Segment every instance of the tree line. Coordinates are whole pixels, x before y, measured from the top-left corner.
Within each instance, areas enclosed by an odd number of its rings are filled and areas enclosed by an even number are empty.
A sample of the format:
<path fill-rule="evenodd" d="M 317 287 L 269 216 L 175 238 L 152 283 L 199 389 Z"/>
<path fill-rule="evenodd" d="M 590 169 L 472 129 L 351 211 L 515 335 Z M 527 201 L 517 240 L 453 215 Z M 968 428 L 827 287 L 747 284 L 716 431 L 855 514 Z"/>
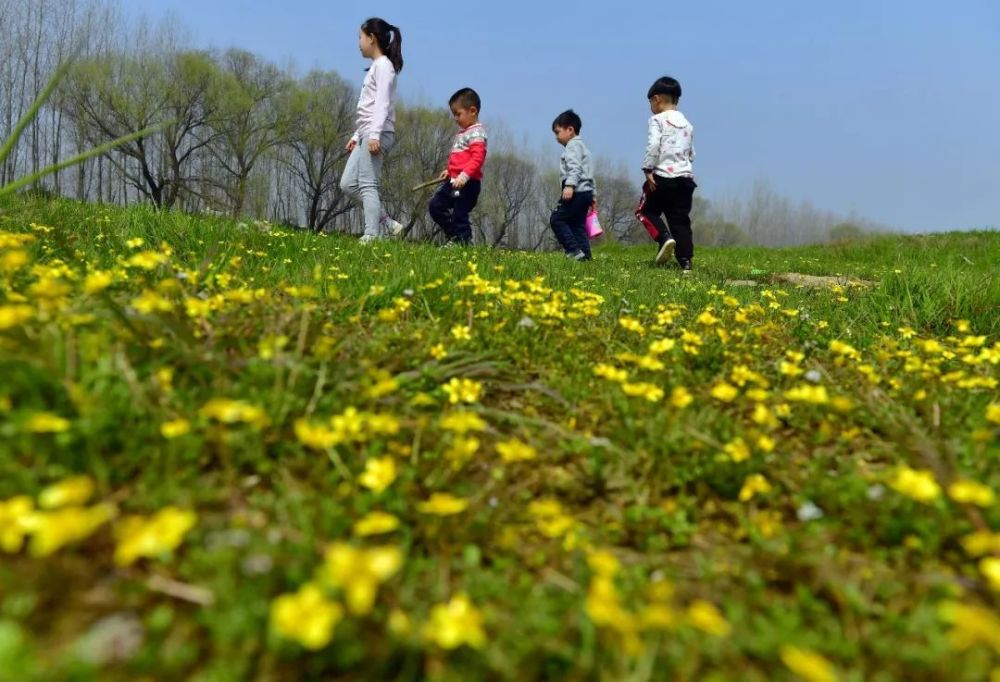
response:
<path fill-rule="evenodd" d="M 340 191 L 338 180 L 348 156 L 343 146 L 353 129 L 357 87 L 333 70 L 317 70 L 301 74 L 242 49 L 210 50 L 192 48 L 183 26 L 169 20 L 156 25 L 128 20 L 115 0 L 0 0 L 0 138 L 5 138 L 60 63 L 72 57 L 73 65 L 57 92 L 34 121 L 14 153 L 0 167 L 0 184 L 83 150 L 154 125 L 163 125 L 158 133 L 134 141 L 40 182 L 34 191 L 123 206 L 143 201 L 165 210 L 227 214 L 238 219 L 259 219 L 317 231 L 361 232 L 361 214 Z M 547 223 L 559 182 L 555 163 L 539 163 L 504 136 L 502 124 L 494 129 L 482 196 L 474 218 L 475 241 L 505 248 L 542 249 L 555 245 Z M 698 196 L 694 212 L 696 238 L 702 245 L 791 244 L 852 237 L 879 227 L 859 220 L 851 221 L 784 199 L 764 185 L 756 185 L 748 199 L 714 203 Z M 432 239 L 436 228 L 425 213 L 426 194 L 412 193 L 410 187 L 435 176 L 444 167 L 455 126 L 447 111 L 403 104 L 397 108 L 398 143 L 385 162 L 382 196 L 389 212 L 403 222 L 411 239 Z M 638 175 L 599 160 L 597 179 L 600 218 L 610 238 L 629 242 L 648 239 L 633 214 L 638 197 Z"/>

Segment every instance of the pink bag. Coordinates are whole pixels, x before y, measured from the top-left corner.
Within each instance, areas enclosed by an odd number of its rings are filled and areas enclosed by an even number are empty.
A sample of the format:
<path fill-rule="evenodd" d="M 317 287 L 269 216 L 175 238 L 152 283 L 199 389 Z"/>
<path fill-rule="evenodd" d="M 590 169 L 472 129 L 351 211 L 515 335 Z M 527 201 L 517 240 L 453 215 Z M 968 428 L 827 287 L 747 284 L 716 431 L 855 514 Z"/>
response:
<path fill-rule="evenodd" d="M 586 218 L 585 224 L 588 236 L 592 240 L 603 234 L 603 230 L 600 223 L 597 211 L 592 206 Z"/>

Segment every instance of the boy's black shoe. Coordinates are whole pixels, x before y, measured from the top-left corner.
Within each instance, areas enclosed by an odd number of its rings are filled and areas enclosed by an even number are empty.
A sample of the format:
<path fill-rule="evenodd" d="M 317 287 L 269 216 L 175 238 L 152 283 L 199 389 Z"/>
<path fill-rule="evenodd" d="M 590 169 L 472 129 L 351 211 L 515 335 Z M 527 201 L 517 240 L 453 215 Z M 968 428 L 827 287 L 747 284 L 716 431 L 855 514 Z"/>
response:
<path fill-rule="evenodd" d="M 690 259 L 684 259 L 678 261 L 681 269 L 685 274 L 692 272 L 692 264 Z"/>

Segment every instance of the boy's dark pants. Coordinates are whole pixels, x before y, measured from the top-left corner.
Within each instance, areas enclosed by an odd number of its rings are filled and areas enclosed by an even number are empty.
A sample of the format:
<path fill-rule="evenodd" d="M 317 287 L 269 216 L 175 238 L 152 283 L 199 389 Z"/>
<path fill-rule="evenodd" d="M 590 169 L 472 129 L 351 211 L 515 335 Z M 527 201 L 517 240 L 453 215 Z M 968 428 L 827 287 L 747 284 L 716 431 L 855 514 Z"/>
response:
<path fill-rule="evenodd" d="M 590 244 L 586 229 L 586 218 L 593 201 L 593 191 L 585 192 L 575 192 L 572 198 L 567 201 L 561 199 L 551 214 L 550 225 L 557 239 L 567 254 L 574 254 L 582 251 L 589 260 L 591 256 Z"/>
<path fill-rule="evenodd" d="M 429 213 L 436 224 L 440 226 L 450 240 L 466 244 L 471 243 L 472 239 L 472 231 L 469 215 L 477 203 L 481 188 L 481 182 L 477 180 L 469 180 L 458 192 L 458 196 L 453 196 L 455 190 L 451 184 L 450 180 L 445 180 L 429 202 Z"/>
<path fill-rule="evenodd" d="M 675 255 L 678 262 L 691 260 L 693 256 L 693 240 L 690 215 L 694 190 L 697 186 L 692 177 L 667 178 L 656 176 L 656 190 L 650 191 L 647 184 L 643 184 L 643 193 L 636 215 L 646 228 L 651 237 L 659 243 L 670 237 L 676 241 Z M 666 217 L 665 225 L 662 216 Z"/>

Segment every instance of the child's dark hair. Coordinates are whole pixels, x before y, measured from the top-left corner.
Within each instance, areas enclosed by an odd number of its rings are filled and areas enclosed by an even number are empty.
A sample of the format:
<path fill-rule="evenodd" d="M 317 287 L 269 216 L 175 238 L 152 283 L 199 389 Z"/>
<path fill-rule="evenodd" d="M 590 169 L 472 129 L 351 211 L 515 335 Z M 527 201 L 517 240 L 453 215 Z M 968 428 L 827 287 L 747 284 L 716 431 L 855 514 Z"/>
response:
<path fill-rule="evenodd" d="M 571 109 L 563 112 L 558 115 L 553 122 L 552 126 L 553 132 L 557 126 L 563 128 L 573 128 L 576 134 L 580 134 L 582 127 L 582 119 Z"/>
<path fill-rule="evenodd" d="M 474 107 L 481 112 L 481 99 L 477 92 L 471 88 L 466 87 L 458 90 L 449 98 L 449 107 L 457 104 L 461 107 L 467 109 Z"/>
<path fill-rule="evenodd" d="M 392 25 L 380 18 L 369 18 L 359 27 L 366 35 L 373 36 L 383 54 L 389 59 L 397 73 L 401 72 L 403 67 L 403 59 L 401 49 L 401 33 L 399 28 Z"/>
<path fill-rule="evenodd" d="M 682 93 L 681 85 L 677 80 L 669 76 L 663 76 L 655 81 L 648 91 L 647 99 L 651 98 L 655 95 L 661 95 L 665 97 L 674 104 L 678 103 Z"/>

